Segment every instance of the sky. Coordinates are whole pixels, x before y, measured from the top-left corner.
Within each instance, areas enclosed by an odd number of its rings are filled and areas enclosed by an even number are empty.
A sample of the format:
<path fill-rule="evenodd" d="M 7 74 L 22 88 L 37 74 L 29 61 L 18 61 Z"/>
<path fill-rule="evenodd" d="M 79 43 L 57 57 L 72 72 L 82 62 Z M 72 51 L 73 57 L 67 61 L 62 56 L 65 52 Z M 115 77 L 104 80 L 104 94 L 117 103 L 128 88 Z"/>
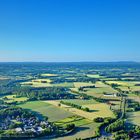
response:
<path fill-rule="evenodd" d="M 21 62 L 25 61 L 42 62 L 58 62 L 101 61 L 136 61 L 140 62 L 140 0 L 0 0 L 0 62 Z"/>

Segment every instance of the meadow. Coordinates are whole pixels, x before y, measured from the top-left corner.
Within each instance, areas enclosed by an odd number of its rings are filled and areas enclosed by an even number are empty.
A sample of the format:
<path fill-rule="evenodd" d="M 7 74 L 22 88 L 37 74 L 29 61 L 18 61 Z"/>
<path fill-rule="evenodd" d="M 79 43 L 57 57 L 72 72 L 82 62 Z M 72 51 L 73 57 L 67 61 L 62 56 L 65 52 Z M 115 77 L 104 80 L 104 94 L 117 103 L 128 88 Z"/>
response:
<path fill-rule="evenodd" d="M 136 111 L 138 112 L 134 112 L 128 113 L 128 121 L 136 125 L 139 125 L 140 127 L 140 111 Z"/>
<path fill-rule="evenodd" d="M 117 84 L 118 85 L 118 89 L 119 88 L 123 91 L 133 91 L 131 92 L 135 91 L 139 91 L 140 90 L 140 86 L 138 85 L 140 85 L 140 81 L 107 81 L 107 83 L 111 85 L 112 84 Z"/>
<path fill-rule="evenodd" d="M 99 103 L 97 101 L 93 100 L 88 100 L 74 99 L 65 100 L 67 99 L 61 101 L 63 101 L 68 102 L 79 105 L 83 105 L 94 104 Z"/>
<path fill-rule="evenodd" d="M 25 65 L 15 65 L 14 68 L 10 66 L 4 68 L 6 69 L 0 77 L 0 89 L 1 93 L 0 99 L 4 101 L 7 106 L 15 105 L 22 108 L 35 113 L 35 115 L 41 117 L 46 116 L 50 122 L 52 122 L 56 125 L 63 128 L 70 124 L 75 124 L 75 128 L 73 132 L 67 136 L 54 139 L 61 140 L 70 140 L 78 138 L 84 138 L 91 137 L 95 135 L 95 131 L 101 123 L 98 123 L 93 120 L 99 118 L 97 117 L 105 118 L 107 117 L 112 118 L 116 117 L 115 113 L 122 113 L 122 108 L 129 105 L 128 104 L 127 100 L 136 101 L 134 102 L 140 103 L 140 99 L 139 95 L 140 91 L 140 75 L 139 77 L 140 70 L 136 67 L 129 69 L 128 65 L 125 68 L 120 66 L 118 67 L 114 65 L 112 66 L 98 65 L 96 68 L 96 65 L 82 64 L 56 64 L 54 65 L 42 64 L 38 67 L 33 64 L 31 66 L 23 64 Z M 131 124 L 140 125 L 139 117 L 140 112 L 133 110 L 136 108 L 132 108 L 132 110 L 126 109 L 125 113 L 126 113 L 125 120 Z M 126 105 L 124 103 L 121 108 L 121 99 L 122 101 L 126 100 Z M 60 101 L 71 103 L 66 105 Z M 6 77 L 10 77 L 10 79 L 6 79 Z M 126 112 L 131 110 L 132 112 Z M 5 73 L 6 70 L 7 75 Z"/>
<path fill-rule="evenodd" d="M 58 126 L 65 127 L 67 125 L 72 123 L 75 124 L 76 128 L 77 127 L 88 124 L 92 123 L 93 122 L 89 120 L 79 116 L 75 115 L 75 116 L 68 117 L 64 119 L 57 121 L 54 123 Z"/>
<path fill-rule="evenodd" d="M 61 104 L 61 106 L 59 108 L 63 109 L 76 115 L 78 115 L 85 118 L 94 121 L 92 120 L 98 117 L 104 117 L 102 118 L 109 117 L 115 117 L 113 113 L 110 109 L 109 105 L 108 105 L 104 103 L 96 103 L 94 104 L 85 104 L 81 106 L 84 107 L 88 107 L 90 110 L 90 112 L 86 112 L 82 110 L 77 109 L 70 106 L 65 105 Z M 59 107 L 57 106 L 61 103 L 60 102 L 59 100 L 55 101 L 56 100 L 52 101 L 44 101 L 46 102 L 53 105 Z"/>
<path fill-rule="evenodd" d="M 40 75 L 43 77 L 55 77 L 59 75 L 56 74 L 44 73 Z"/>
<path fill-rule="evenodd" d="M 1 97 L 5 100 L 3 101 L 7 103 L 18 102 L 23 102 L 28 100 L 28 98 L 26 97 L 16 97 L 16 95 L 9 95 Z"/>
<path fill-rule="evenodd" d="M 73 114 L 72 113 L 62 109 L 58 107 L 53 105 L 46 102 L 40 101 L 31 101 L 33 102 L 29 102 L 19 105 L 20 107 L 31 110 L 32 111 L 34 111 L 40 114 L 40 115 L 47 116 L 49 119 L 49 121 L 56 121 L 61 120 L 65 118 L 73 116 Z"/>

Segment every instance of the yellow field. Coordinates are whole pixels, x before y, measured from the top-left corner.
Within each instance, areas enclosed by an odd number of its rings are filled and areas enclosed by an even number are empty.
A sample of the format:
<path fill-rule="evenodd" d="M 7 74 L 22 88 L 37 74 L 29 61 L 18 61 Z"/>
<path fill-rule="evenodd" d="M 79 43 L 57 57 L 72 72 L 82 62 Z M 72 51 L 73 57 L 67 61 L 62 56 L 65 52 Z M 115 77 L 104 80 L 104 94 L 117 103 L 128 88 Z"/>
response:
<path fill-rule="evenodd" d="M 8 80 L 9 78 L 8 77 L 0 76 L 0 80 Z"/>
<path fill-rule="evenodd" d="M 49 79 L 34 79 L 36 80 L 32 80 L 32 82 L 42 83 L 45 82 L 49 83 L 53 81 Z"/>
<path fill-rule="evenodd" d="M 56 74 L 51 74 L 45 73 L 40 75 L 43 77 L 56 77 L 58 75 Z"/>
<path fill-rule="evenodd" d="M 139 125 L 140 127 L 140 118 L 139 120 L 140 116 L 140 111 L 135 112 L 129 113 L 129 115 L 128 120 L 132 123 L 136 125 Z"/>
<path fill-rule="evenodd" d="M 20 84 L 23 85 L 29 85 L 33 87 L 49 87 L 53 86 L 49 83 L 53 82 L 49 79 L 36 79 L 28 82 L 24 82 Z"/>
<path fill-rule="evenodd" d="M 107 81 L 108 84 L 117 84 L 121 86 L 134 86 L 136 84 L 140 84 L 140 81 L 136 82 L 137 81 Z"/>
<path fill-rule="evenodd" d="M 97 104 L 83 105 L 83 107 L 87 107 L 92 111 L 90 112 L 86 112 L 72 107 L 65 105 L 62 104 L 60 107 L 61 108 L 72 113 L 88 119 L 91 120 L 95 119 L 93 118 L 102 117 L 115 117 L 113 113 L 110 109 L 108 105 L 104 103 L 99 103 Z M 60 102 L 61 101 L 43 101 L 53 105 L 58 106 Z"/>
<path fill-rule="evenodd" d="M 118 84 L 119 86 L 118 87 L 123 91 L 140 91 L 140 86 L 135 86 L 135 84 L 140 84 L 140 81 L 105 81 L 109 84 Z"/>
<path fill-rule="evenodd" d="M 95 86 L 99 88 L 102 87 L 109 87 L 109 86 L 100 81 L 97 81 L 95 84 Z"/>
<path fill-rule="evenodd" d="M 100 78 L 103 77 L 98 74 L 88 74 L 87 76 L 91 78 Z"/>
<path fill-rule="evenodd" d="M 16 95 L 6 95 L 8 96 L 4 96 L 8 99 L 3 101 L 6 101 L 4 102 L 10 103 L 15 101 L 19 102 L 23 101 L 27 101 L 28 98 L 26 97 L 21 97 L 17 98 Z"/>
<path fill-rule="evenodd" d="M 79 88 L 83 86 L 93 86 L 95 84 L 91 83 L 81 82 L 74 82 L 74 86 L 75 88 Z"/>

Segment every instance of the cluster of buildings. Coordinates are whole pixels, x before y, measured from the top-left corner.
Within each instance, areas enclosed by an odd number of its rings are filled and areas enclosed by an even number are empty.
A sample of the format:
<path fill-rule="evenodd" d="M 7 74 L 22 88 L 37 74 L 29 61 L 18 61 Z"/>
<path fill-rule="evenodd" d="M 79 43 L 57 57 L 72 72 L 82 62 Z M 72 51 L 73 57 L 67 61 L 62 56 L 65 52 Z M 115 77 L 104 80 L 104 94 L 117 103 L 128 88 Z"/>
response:
<path fill-rule="evenodd" d="M 26 118 L 22 118 L 18 116 L 19 117 L 14 118 L 12 117 L 8 117 L 3 120 L 0 121 L 0 130 L 10 130 L 10 129 L 14 130 L 19 133 L 32 132 L 37 133 L 35 134 L 40 134 L 47 128 L 49 128 L 50 131 L 53 131 L 53 126 L 46 120 L 47 121 L 43 120 L 38 120 L 38 118 L 34 117 Z"/>

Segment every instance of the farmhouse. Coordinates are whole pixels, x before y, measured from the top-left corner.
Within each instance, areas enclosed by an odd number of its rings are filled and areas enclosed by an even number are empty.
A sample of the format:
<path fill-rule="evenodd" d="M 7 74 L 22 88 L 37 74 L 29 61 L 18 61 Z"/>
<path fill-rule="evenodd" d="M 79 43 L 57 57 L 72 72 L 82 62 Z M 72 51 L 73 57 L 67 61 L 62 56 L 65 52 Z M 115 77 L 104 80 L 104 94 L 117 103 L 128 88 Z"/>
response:
<path fill-rule="evenodd" d="M 22 128 L 18 127 L 20 128 L 16 128 L 15 131 L 18 132 L 22 132 L 23 131 Z"/>
<path fill-rule="evenodd" d="M 117 94 L 115 93 L 104 93 L 104 96 L 107 97 L 117 97 Z"/>

